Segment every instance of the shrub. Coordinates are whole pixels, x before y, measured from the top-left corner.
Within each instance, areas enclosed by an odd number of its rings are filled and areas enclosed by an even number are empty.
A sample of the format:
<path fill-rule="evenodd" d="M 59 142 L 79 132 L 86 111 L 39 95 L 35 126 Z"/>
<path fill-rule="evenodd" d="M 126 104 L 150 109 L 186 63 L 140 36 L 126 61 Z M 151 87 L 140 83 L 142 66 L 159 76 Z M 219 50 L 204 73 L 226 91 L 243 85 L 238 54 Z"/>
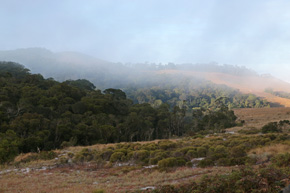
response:
<path fill-rule="evenodd" d="M 161 168 L 175 167 L 177 164 L 177 159 L 175 158 L 169 157 L 171 158 L 166 158 L 159 161 L 158 162 L 158 167 Z"/>
<path fill-rule="evenodd" d="M 184 159 L 180 158 L 176 158 L 170 157 L 171 158 L 166 158 L 159 161 L 158 162 L 158 166 L 160 169 L 171 168 L 169 167 L 183 166 L 187 163 L 186 162 Z"/>
<path fill-rule="evenodd" d="M 57 158 L 57 153 L 56 153 L 52 151 L 43 151 L 38 154 L 38 159 L 45 160 L 50 160 L 55 158 L 56 156 Z"/>
<path fill-rule="evenodd" d="M 132 158 L 137 161 L 141 161 L 145 162 L 145 159 L 148 159 L 150 154 L 150 152 L 146 150 L 137 150 L 139 151 L 134 151 L 133 154 Z"/>
<path fill-rule="evenodd" d="M 230 160 L 227 158 L 221 158 L 217 160 L 216 163 L 217 166 L 229 166 L 230 164 Z"/>
<path fill-rule="evenodd" d="M 187 161 L 185 165 L 187 166 L 185 167 L 192 167 L 193 165 L 194 164 L 190 161 L 188 163 Z"/>
<path fill-rule="evenodd" d="M 158 143 L 159 147 L 164 150 L 173 149 L 171 148 L 176 148 L 177 146 L 177 144 L 173 142 L 169 141 L 162 141 Z"/>
<path fill-rule="evenodd" d="M 109 161 L 111 156 L 114 152 L 114 151 L 110 149 L 106 149 L 108 150 L 104 150 L 101 154 L 101 157 L 104 159 L 102 160 Z"/>
<path fill-rule="evenodd" d="M 245 168 L 243 167 L 238 170 L 226 175 L 218 175 L 210 176 L 206 175 L 197 182 L 192 182 L 176 186 L 168 185 L 162 187 L 153 191 L 155 193 L 177 193 L 181 192 L 186 193 L 192 192 L 196 193 L 215 192 L 223 193 L 224 192 L 261 192 L 274 193 L 279 192 L 285 185 L 287 175 L 281 170 L 269 167 L 270 168 L 261 168 L 257 170 L 253 168 Z"/>
<path fill-rule="evenodd" d="M 124 159 L 125 155 L 123 152 L 115 152 L 111 155 L 110 160 L 110 162 L 122 161 Z"/>
<path fill-rule="evenodd" d="M 190 158 L 191 160 L 193 158 L 197 158 L 198 156 L 197 151 L 195 150 L 189 150 L 186 154 L 186 156 Z"/>
<path fill-rule="evenodd" d="M 242 129 L 238 131 L 238 133 L 243 134 L 249 135 L 253 134 L 257 134 L 261 132 L 262 130 L 261 129 L 257 129 L 257 128 L 252 127 L 248 129 Z"/>
<path fill-rule="evenodd" d="M 80 152 L 76 153 L 76 154 L 74 158 L 74 161 L 78 161 L 82 162 L 86 161 L 90 161 L 94 159 L 94 156 L 95 152 L 90 149 L 86 148 L 82 149 Z"/>
<path fill-rule="evenodd" d="M 197 165 L 199 166 L 197 167 L 202 167 L 202 168 L 210 166 L 213 166 L 214 164 L 213 160 L 209 159 L 211 158 L 207 158 L 205 159 L 204 159 L 200 161 L 199 161 Z"/>
<path fill-rule="evenodd" d="M 97 189 L 92 192 L 93 193 L 105 193 L 105 191 L 101 189 Z"/>
<path fill-rule="evenodd" d="M 282 129 L 279 127 L 277 122 L 271 122 L 267 124 L 262 127 L 262 133 L 273 133 L 282 132 Z"/>
<path fill-rule="evenodd" d="M 290 153 L 286 153 L 284 154 L 279 154 L 273 157 L 271 160 L 274 165 L 280 167 L 286 167 L 290 165 Z"/>
<path fill-rule="evenodd" d="M 206 156 L 207 150 L 205 147 L 198 147 L 197 149 L 197 153 L 198 157 L 205 157 Z"/>

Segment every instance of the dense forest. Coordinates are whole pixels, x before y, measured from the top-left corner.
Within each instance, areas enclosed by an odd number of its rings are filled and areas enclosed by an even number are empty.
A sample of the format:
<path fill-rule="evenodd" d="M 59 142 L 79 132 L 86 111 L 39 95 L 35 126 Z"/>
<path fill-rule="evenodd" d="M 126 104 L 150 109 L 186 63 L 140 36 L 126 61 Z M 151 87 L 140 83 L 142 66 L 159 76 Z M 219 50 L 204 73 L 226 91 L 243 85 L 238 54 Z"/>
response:
<path fill-rule="evenodd" d="M 144 100 L 137 102 L 138 94 L 134 97 L 134 92 L 129 92 L 134 101 L 128 99 L 125 92 L 119 89 L 110 88 L 103 91 L 96 90 L 94 85 L 85 79 L 69 80 L 60 83 L 51 78 L 45 79 L 41 74 L 32 74 L 22 65 L 11 62 L 0 62 L 0 158 L 0 162 L 8 161 L 21 152 L 35 152 L 41 150 L 48 150 L 75 145 L 89 145 L 97 143 L 108 143 L 126 141 L 138 141 L 168 138 L 174 136 L 191 135 L 198 132 L 221 132 L 226 128 L 235 125 L 236 117 L 223 100 L 233 101 L 235 95 L 228 95 L 222 98 L 210 89 L 197 92 L 198 97 L 215 96 L 210 98 L 211 103 L 197 103 L 193 105 L 181 105 L 177 102 L 171 102 L 167 99 L 168 95 L 164 94 L 164 98 L 157 98 L 162 101 L 157 105 L 146 98 L 147 97 L 157 97 L 152 94 L 145 95 Z M 171 91 L 170 95 L 182 99 L 183 93 L 175 91 Z M 260 99 L 255 97 L 256 104 L 259 102 L 265 104 Z M 164 93 L 170 90 L 158 91 Z M 248 98 L 253 97 L 249 94 Z M 202 95 L 199 93 L 207 93 Z"/>
<path fill-rule="evenodd" d="M 208 108 L 214 109 L 216 106 L 217 100 L 225 105 L 230 109 L 237 108 L 255 108 L 270 107 L 270 103 L 265 100 L 258 97 L 252 94 L 243 94 L 235 90 L 224 85 L 216 85 L 208 82 L 202 81 L 197 82 L 192 80 L 188 82 L 190 83 L 194 82 L 194 84 L 190 84 L 182 85 L 184 84 L 174 85 L 172 84 L 164 87 L 160 86 L 156 86 L 141 88 L 133 87 L 125 88 L 124 90 L 127 94 L 129 98 L 133 100 L 134 103 L 150 103 L 153 107 L 157 107 L 163 103 L 167 103 L 171 106 L 179 106 L 180 108 L 184 107 L 187 109 L 199 108 L 200 107 L 207 109 Z"/>

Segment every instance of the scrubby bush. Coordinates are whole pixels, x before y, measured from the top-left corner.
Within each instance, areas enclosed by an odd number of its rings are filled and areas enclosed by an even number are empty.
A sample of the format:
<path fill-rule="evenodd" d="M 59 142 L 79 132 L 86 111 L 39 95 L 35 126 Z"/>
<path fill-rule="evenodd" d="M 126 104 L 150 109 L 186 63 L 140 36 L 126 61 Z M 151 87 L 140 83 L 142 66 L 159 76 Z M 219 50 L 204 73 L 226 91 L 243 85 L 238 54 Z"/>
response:
<path fill-rule="evenodd" d="M 157 150 L 150 153 L 150 155 L 149 164 L 154 165 L 158 163 L 158 161 L 159 161 L 167 157 L 168 155 L 168 153 L 160 150 Z"/>
<path fill-rule="evenodd" d="M 197 149 L 197 153 L 198 157 L 205 157 L 206 156 L 207 150 L 205 147 L 198 147 Z"/>
<path fill-rule="evenodd" d="M 288 177 L 287 173 L 282 170 L 274 168 L 269 167 L 265 168 L 259 168 L 257 171 L 253 168 L 246 168 L 242 167 L 237 170 L 225 175 L 217 175 L 211 176 L 205 175 L 201 180 L 197 182 L 195 181 L 188 183 L 176 186 L 171 185 L 167 185 L 153 191 L 151 192 L 158 193 L 193 193 L 198 193 L 213 192 L 220 193 L 243 192 L 262 192 L 273 193 L 280 192 L 287 182 Z"/>
<path fill-rule="evenodd" d="M 184 159 L 180 158 L 176 158 L 170 157 L 171 158 L 166 158 L 162 160 L 158 161 L 158 166 L 160 169 L 164 169 L 178 166 L 183 166 L 187 163 L 186 162 Z"/>
<path fill-rule="evenodd" d="M 170 149 L 178 147 L 177 146 L 177 144 L 173 142 L 169 141 L 160 141 L 158 144 L 160 148 L 161 149 L 166 150 Z"/>
<path fill-rule="evenodd" d="M 249 135 L 253 134 L 257 134 L 263 131 L 261 129 L 257 129 L 257 128 L 252 127 L 248 129 L 242 129 L 238 131 L 238 133 L 243 134 Z"/>
<path fill-rule="evenodd" d="M 136 161 L 145 162 L 149 161 L 149 158 L 150 152 L 146 150 L 137 150 L 139 151 L 134 151 L 131 158 L 135 160 Z"/>
<path fill-rule="evenodd" d="M 125 154 L 122 152 L 116 152 L 112 154 L 110 158 L 110 162 L 113 162 L 120 161 L 124 160 Z"/>
<path fill-rule="evenodd" d="M 197 151 L 195 150 L 189 150 L 186 154 L 186 156 L 190 158 L 190 159 L 198 157 Z"/>
<path fill-rule="evenodd" d="M 104 150 L 102 153 L 101 151 L 101 156 L 103 160 L 108 161 L 109 161 L 111 156 L 114 152 L 114 151 L 110 149 L 108 149 Z"/>
<path fill-rule="evenodd" d="M 284 154 L 279 154 L 273 157 L 271 160 L 273 164 L 279 167 L 286 167 L 290 166 L 290 153 L 286 153 Z"/>
<path fill-rule="evenodd" d="M 282 129 L 279 127 L 277 122 L 271 122 L 267 124 L 262 127 L 262 133 L 275 133 L 282 132 Z"/>
<path fill-rule="evenodd" d="M 105 193 L 105 191 L 101 189 L 97 189 L 92 192 L 93 193 Z"/>
<path fill-rule="evenodd" d="M 213 160 L 209 158 L 205 158 L 205 159 L 199 161 L 197 165 L 199 167 L 203 168 L 211 166 L 215 165 L 214 164 Z"/>
<path fill-rule="evenodd" d="M 159 161 L 158 163 L 158 167 L 160 168 L 164 168 L 173 167 L 177 165 L 177 159 L 175 158 L 169 157 L 171 158 L 167 158 Z"/>
<path fill-rule="evenodd" d="M 86 148 L 82 149 L 80 152 L 76 153 L 76 154 L 74 158 L 74 161 L 81 162 L 85 162 L 93 160 L 95 155 L 96 155 L 96 152 L 90 149 Z"/>

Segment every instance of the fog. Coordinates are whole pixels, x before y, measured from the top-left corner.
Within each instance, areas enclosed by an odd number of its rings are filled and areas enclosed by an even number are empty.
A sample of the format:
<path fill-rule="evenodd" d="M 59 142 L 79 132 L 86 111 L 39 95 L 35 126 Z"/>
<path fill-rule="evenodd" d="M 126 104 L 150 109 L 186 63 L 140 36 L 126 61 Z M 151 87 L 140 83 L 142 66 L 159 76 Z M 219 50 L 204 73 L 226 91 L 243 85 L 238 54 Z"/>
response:
<path fill-rule="evenodd" d="M 23 1 L 15 0 L 1 1 L 0 20 L 1 24 L 0 39 L 0 50 L 11 50 L 19 48 L 38 47 L 46 48 L 55 52 L 72 51 L 84 53 L 107 61 L 127 63 L 166 63 L 170 62 L 177 63 L 204 63 L 217 62 L 221 64 L 228 64 L 245 66 L 260 73 L 270 73 L 279 78 L 290 81 L 288 76 L 290 56 L 289 52 L 290 48 L 290 2 L 286 0 L 257 0 L 253 1 L 247 0 L 242 1 L 212 0 L 205 1 L 199 0 L 174 0 L 170 1 L 162 0 L 140 0 L 136 1 L 126 0 L 99 0 L 95 1 L 65 0 L 61 1 L 53 0 L 43 0 L 39 1 L 29 0 Z"/>

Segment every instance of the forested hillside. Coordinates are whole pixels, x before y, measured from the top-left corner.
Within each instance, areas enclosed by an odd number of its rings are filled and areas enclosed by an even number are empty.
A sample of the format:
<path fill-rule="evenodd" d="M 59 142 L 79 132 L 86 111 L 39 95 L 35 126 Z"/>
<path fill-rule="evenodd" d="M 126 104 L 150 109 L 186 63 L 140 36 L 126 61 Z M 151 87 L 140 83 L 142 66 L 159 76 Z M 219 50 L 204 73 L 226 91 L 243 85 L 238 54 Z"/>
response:
<path fill-rule="evenodd" d="M 6 161 L 20 152 L 33 152 L 41 150 L 49 150 L 66 146 L 81 145 L 89 145 L 99 143 L 109 143 L 125 141 L 138 141 L 168 138 L 175 136 L 191 135 L 195 133 L 222 132 L 225 128 L 234 126 L 236 118 L 233 112 L 227 107 L 247 107 L 246 104 L 251 107 L 261 107 L 269 104 L 252 95 L 241 95 L 236 91 L 223 86 L 219 87 L 212 84 L 203 86 L 190 90 L 191 87 L 178 87 L 179 83 L 166 88 L 145 88 L 126 90 L 133 101 L 127 98 L 126 93 L 119 89 L 108 88 L 103 91 L 95 90 L 95 86 L 85 79 L 69 80 L 60 83 L 51 78 L 45 79 L 41 74 L 32 74 L 20 64 L 9 62 L 0 62 L 0 69 L 0 152 L 1 162 Z"/>
<path fill-rule="evenodd" d="M 0 146 L 1 162 L 9 160 L 10 156 L 16 155 L 19 152 L 27 152 L 41 150 L 48 150 L 69 145 L 88 145 L 98 143 L 104 143 L 126 141 L 136 141 L 149 140 L 163 138 L 168 138 L 174 135 L 181 136 L 187 133 L 203 130 L 216 132 L 235 124 L 235 117 L 232 111 L 230 111 L 222 103 L 213 111 L 201 109 L 195 110 L 193 116 L 191 110 L 186 107 L 170 106 L 164 103 L 154 108 L 149 103 L 135 104 L 127 98 L 125 93 L 118 89 L 94 90 L 94 85 L 86 80 L 66 81 L 62 83 L 56 81 L 52 79 L 45 79 L 39 74 L 30 74 L 29 70 L 18 64 L 10 62 L 0 62 L 0 116 L 1 139 Z"/>

